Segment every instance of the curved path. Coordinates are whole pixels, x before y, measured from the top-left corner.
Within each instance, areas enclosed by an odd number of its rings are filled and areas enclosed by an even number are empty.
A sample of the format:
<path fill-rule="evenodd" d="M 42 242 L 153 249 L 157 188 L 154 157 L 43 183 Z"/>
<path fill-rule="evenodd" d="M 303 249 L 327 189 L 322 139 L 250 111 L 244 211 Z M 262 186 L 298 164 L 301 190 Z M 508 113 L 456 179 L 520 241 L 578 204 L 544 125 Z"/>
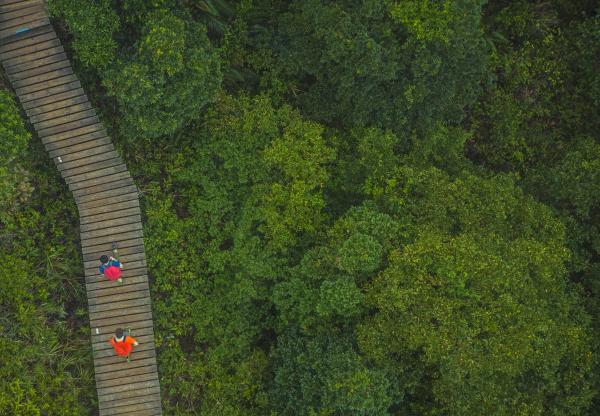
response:
<path fill-rule="evenodd" d="M 115 150 L 104 128 L 81 86 L 48 18 L 43 0 L 0 0 L 0 59 L 5 73 L 30 121 L 75 198 L 80 218 L 80 234 L 85 273 L 96 383 L 100 415 L 161 415 L 160 390 L 156 365 L 152 313 L 145 258 L 138 191 L 124 163 Z M 119 241 L 119 255 L 124 264 L 123 285 L 107 281 L 98 273 L 98 259 L 101 254 L 111 254 L 111 241 Z M 130 363 L 115 355 L 108 341 L 118 326 L 131 328 L 140 345 L 134 349 Z"/>

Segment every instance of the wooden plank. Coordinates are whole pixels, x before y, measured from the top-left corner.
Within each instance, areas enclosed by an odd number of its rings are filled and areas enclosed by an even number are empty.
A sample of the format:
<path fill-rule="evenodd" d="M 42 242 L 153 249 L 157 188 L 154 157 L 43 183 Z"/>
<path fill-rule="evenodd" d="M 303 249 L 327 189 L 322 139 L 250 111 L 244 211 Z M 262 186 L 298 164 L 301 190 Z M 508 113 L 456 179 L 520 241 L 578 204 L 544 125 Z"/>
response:
<path fill-rule="evenodd" d="M 75 199 L 76 203 L 82 202 L 89 201 L 100 198 L 106 198 L 106 194 L 104 192 L 108 190 L 113 191 L 120 188 L 128 186 L 134 186 L 133 178 L 129 177 L 125 177 L 127 178 L 117 180 L 113 182 L 102 184 L 97 185 L 96 187 L 88 188 L 72 191 L 73 195 Z"/>
<path fill-rule="evenodd" d="M 52 136 L 65 132 L 70 132 L 78 122 L 77 127 L 83 125 L 83 126 L 96 124 L 100 124 L 99 120 L 96 116 L 95 110 L 90 105 L 87 109 L 76 112 L 76 108 L 72 114 L 67 114 L 40 122 L 33 124 L 34 129 L 40 138 L 45 137 Z"/>
<path fill-rule="evenodd" d="M 25 96 L 19 96 L 19 101 L 25 110 L 42 105 L 44 105 L 59 100 L 61 96 L 60 94 L 67 93 L 73 91 L 78 93 L 72 95 L 79 95 L 78 92 L 81 86 L 80 81 L 74 81 L 69 83 L 50 88 L 46 90 L 24 95 Z M 57 95 L 60 97 L 55 97 Z"/>
<path fill-rule="evenodd" d="M 113 332 L 109 334 L 106 334 L 106 338 L 104 342 L 98 344 L 94 344 L 95 346 L 93 353 L 94 359 L 108 357 L 119 358 L 109 341 L 115 334 Z M 139 335 L 135 337 L 139 344 L 133 351 L 131 354 L 131 358 L 133 359 L 137 352 L 141 351 L 147 345 L 152 348 L 155 348 L 154 341 L 154 334 L 148 334 L 146 335 Z M 116 361 L 119 362 L 118 358 Z"/>
<path fill-rule="evenodd" d="M 39 83 L 43 83 L 54 79 L 73 74 L 73 69 L 69 66 L 61 68 L 55 69 L 47 72 L 29 77 L 18 79 L 20 80 L 11 81 L 11 85 L 15 90 L 21 88 L 34 85 Z"/>
<path fill-rule="evenodd" d="M 27 62 L 22 64 L 5 67 L 5 71 L 10 78 L 12 74 L 16 77 L 19 77 L 19 73 L 26 72 L 22 76 L 30 76 L 31 73 L 27 71 L 47 65 L 62 61 L 68 59 L 65 52 L 44 56 L 34 61 Z M 45 69 L 43 72 L 47 72 Z"/>
<path fill-rule="evenodd" d="M 95 187 L 94 192 L 110 189 L 112 185 L 108 185 L 103 187 L 99 185 L 107 184 L 123 179 L 130 179 L 131 177 L 128 171 L 120 171 L 115 173 L 100 177 L 92 178 L 88 180 L 84 180 L 69 184 L 69 188 L 73 191 L 76 191 L 91 187 Z"/>
<path fill-rule="evenodd" d="M 137 340 L 139 336 L 148 336 L 152 335 L 153 325 L 152 317 L 151 314 L 149 319 L 135 321 L 127 318 L 126 316 L 122 316 L 123 319 L 113 324 L 99 325 L 93 326 L 91 332 L 92 342 L 104 344 L 108 343 L 109 339 L 114 335 L 117 328 L 131 328 L 134 332 L 133 337 Z M 142 341 L 137 341 L 142 345 Z M 98 335 L 96 331 L 96 330 L 98 330 Z M 108 344 L 109 348 L 110 344 Z"/>
<path fill-rule="evenodd" d="M 47 47 L 37 51 L 13 57 L 9 59 L 3 60 L 2 64 L 7 73 L 11 73 L 20 72 L 20 70 L 16 70 L 12 68 L 35 67 L 41 66 L 35 62 L 53 55 L 63 54 L 65 53 L 64 49 L 59 41 L 58 46 L 51 46 L 53 41 L 46 41 L 45 43 Z"/>
<path fill-rule="evenodd" d="M 82 247 L 82 252 L 84 261 L 93 259 L 97 259 L 103 254 L 110 253 L 112 250 L 112 242 L 104 242 L 91 246 L 86 247 L 85 250 Z M 126 248 L 133 247 L 143 247 L 143 237 L 133 237 L 126 240 L 121 238 L 118 242 L 119 246 L 119 253 L 121 256 L 123 252 Z"/>
<path fill-rule="evenodd" d="M 113 287 L 108 287 L 101 289 L 87 291 L 87 295 L 88 299 L 97 298 L 99 302 L 102 297 L 111 297 L 114 295 L 130 292 L 143 291 L 149 290 L 148 281 L 143 281 L 143 282 L 127 285 L 116 283 L 118 282 L 107 282 L 107 285 L 111 283 Z"/>
<path fill-rule="evenodd" d="M 128 375 L 125 372 L 131 369 L 137 369 L 136 374 L 151 373 L 147 367 L 150 367 L 156 365 L 156 360 L 154 356 L 144 358 L 140 358 L 134 361 L 132 360 L 128 363 L 126 359 L 118 360 L 111 364 L 99 365 L 94 366 L 95 375 L 97 381 L 105 381 L 110 379 L 119 378 L 119 373 L 122 376 Z M 132 355 L 137 352 L 137 346 L 133 347 Z"/>
<path fill-rule="evenodd" d="M 39 137 L 46 137 L 50 132 L 50 135 L 72 130 L 69 126 L 73 126 L 74 123 L 97 116 L 94 109 L 89 109 L 66 115 L 46 121 L 45 123 L 36 123 L 34 126 Z M 95 118 L 97 124 L 99 122 L 97 118 Z M 86 122 L 87 125 L 92 124 Z M 46 124 L 44 126 L 40 124 Z"/>
<path fill-rule="evenodd" d="M 80 127 L 66 132 L 58 133 L 54 135 L 41 138 L 42 141 L 45 146 L 51 149 L 61 147 L 65 147 L 64 143 L 57 143 L 72 138 L 78 138 L 73 142 L 71 144 L 83 142 L 92 139 L 107 137 L 106 131 L 101 123 L 96 124 L 92 124 Z"/>
<path fill-rule="evenodd" d="M 145 388 L 125 391 L 118 391 L 111 395 L 111 399 L 101 400 L 99 404 L 101 406 L 106 406 L 110 407 L 110 404 L 118 403 L 120 400 L 124 400 L 131 397 L 135 397 L 144 396 L 152 394 L 160 394 L 160 388 L 158 386 Z"/>
<path fill-rule="evenodd" d="M 106 334 L 106 341 L 93 345 L 93 355 L 95 358 L 112 357 L 117 357 L 112 346 L 109 342 L 109 340 L 114 334 L 114 332 Z M 139 344 L 135 349 L 132 354 L 132 358 L 138 351 L 142 351 L 145 346 L 150 345 L 154 348 L 154 333 L 143 335 L 136 335 L 135 338 Z"/>
<path fill-rule="evenodd" d="M 122 269 L 122 278 L 126 281 L 134 277 L 143 276 L 148 276 L 148 270 L 145 266 L 143 267 Z M 100 275 L 98 269 L 91 269 L 88 273 L 84 279 L 86 284 L 91 284 L 100 283 L 106 281 L 106 278 L 102 275 Z M 100 254 L 96 257 L 99 258 Z M 110 252 L 103 253 L 109 255 L 106 253 Z"/>
<path fill-rule="evenodd" d="M 143 240 L 139 239 L 137 240 L 130 240 L 132 244 L 124 247 L 123 242 L 119 242 L 118 255 L 122 257 L 136 253 L 144 253 Z M 97 250 L 99 251 L 89 253 L 84 255 L 83 258 L 84 262 L 89 261 L 98 261 L 99 257 L 104 253 L 106 253 L 101 250 Z M 108 251 L 110 254 L 110 246 Z M 125 269 L 124 272 L 128 272 Z"/>
<path fill-rule="evenodd" d="M 31 109 L 32 110 L 35 108 L 42 107 L 47 105 L 56 103 L 68 98 L 76 97 L 85 94 L 81 88 L 75 88 L 70 90 L 59 93 L 46 98 L 34 101 L 27 103 L 27 108 L 23 108 L 27 111 Z M 43 143 L 47 142 L 43 139 L 41 139 Z"/>
<path fill-rule="evenodd" d="M 29 69 L 23 70 L 23 71 L 11 74 L 7 74 L 8 79 L 12 82 L 20 80 L 29 78 L 47 73 L 64 68 L 71 68 L 70 62 L 64 58 L 60 59 L 62 55 L 54 55 L 47 58 L 45 64 Z M 62 56 L 66 56 L 63 53 Z"/>
<path fill-rule="evenodd" d="M 121 391 L 134 390 L 139 390 L 141 386 L 148 387 L 159 387 L 158 376 L 157 374 L 143 374 L 137 377 L 133 377 L 129 383 L 124 384 L 122 380 L 119 382 L 119 380 L 108 380 L 100 382 L 96 382 L 96 387 L 98 390 L 98 396 L 102 395 L 102 396 L 106 395 L 106 392 L 113 392 L 115 387 L 119 387 L 119 383 L 122 386 Z M 128 387 L 132 384 L 136 384 L 132 388 L 128 389 L 124 387 Z M 149 383 L 146 385 L 142 384 L 144 383 Z"/>
<path fill-rule="evenodd" d="M 17 96 L 24 109 L 27 109 L 54 102 L 59 99 L 53 96 L 71 91 L 78 90 L 81 86 L 79 80 L 74 81 L 55 86 L 47 89 Z"/>
<path fill-rule="evenodd" d="M 127 208 L 133 208 L 135 207 L 139 209 L 140 203 L 138 199 L 134 199 L 127 201 L 118 201 L 113 203 L 98 207 L 86 209 L 79 210 L 79 217 L 87 217 L 91 215 L 95 215 L 102 214 L 113 211 L 118 211 Z"/>
<path fill-rule="evenodd" d="M 155 346 L 153 342 L 149 342 L 147 343 L 141 343 L 135 347 L 135 352 L 131 356 L 131 361 L 139 360 L 152 357 L 156 357 Z M 102 356 L 100 356 L 100 352 L 94 353 L 94 365 L 97 366 L 103 365 L 107 365 L 120 362 L 123 358 L 115 355 L 113 351 L 109 350 L 102 351 Z"/>
<path fill-rule="evenodd" d="M 140 337 L 135 338 L 139 343 L 130 356 L 131 361 L 141 360 L 152 356 L 156 357 L 154 340 L 151 335 Z M 116 355 L 112 346 L 107 341 L 109 348 L 102 350 L 97 350 L 93 351 L 94 363 L 98 366 L 105 362 L 108 364 L 121 362 L 123 358 Z M 139 340 L 143 338 L 147 340 L 144 342 L 139 341 Z M 109 339 L 115 334 L 110 334 L 107 339 Z"/>
<path fill-rule="evenodd" d="M 123 172 L 128 173 L 125 177 L 129 176 L 127 168 L 120 159 L 110 159 L 112 160 L 97 163 L 98 165 L 103 164 L 108 166 L 85 172 L 80 172 L 68 177 L 66 172 L 62 172 L 62 176 L 69 185 L 74 185 L 78 183 L 98 179 Z"/>
<path fill-rule="evenodd" d="M 25 0 L 0 0 L 0 5 L 4 6 L 7 5 L 18 5 L 24 1 Z"/>
<path fill-rule="evenodd" d="M 119 187 L 112 187 L 110 192 L 115 192 L 115 196 L 120 201 L 128 200 L 133 199 L 138 199 L 139 197 L 137 186 L 132 182 Z M 80 207 L 84 203 L 88 204 L 87 206 L 91 206 L 89 204 L 98 203 L 97 200 L 106 198 L 106 196 L 101 193 L 92 194 L 83 195 L 79 197 L 76 201 Z"/>
<path fill-rule="evenodd" d="M 100 397 L 106 402 L 109 395 L 116 393 L 119 393 L 132 390 L 136 390 L 154 387 L 158 387 L 158 374 L 154 374 L 152 375 L 145 375 L 142 377 L 137 377 L 133 379 L 131 383 L 123 384 L 123 382 L 118 383 L 110 382 L 106 382 L 96 383 L 96 387 L 98 388 L 98 400 L 101 400 Z"/>
<path fill-rule="evenodd" d="M 0 53 L 5 53 L 15 49 L 19 49 L 28 46 L 56 37 L 57 36 L 50 25 L 40 27 L 28 32 L 29 36 L 25 37 L 22 36 L 17 38 L 8 39 L 4 39 L 0 44 Z"/>
<path fill-rule="evenodd" d="M 0 44 L 7 44 L 16 42 L 20 42 L 26 39 L 37 35 L 40 33 L 48 31 L 48 27 L 50 26 L 50 21 L 46 18 L 41 21 L 31 22 L 28 26 L 29 30 L 23 31 L 20 30 L 24 28 L 11 28 L 4 32 L 0 32 Z M 49 30 L 53 30 L 51 26 Z M 20 31 L 20 33 L 16 32 Z"/>
<path fill-rule="evenodd" d="M 124 399 L 120 399 L 112 402 L 103 403 L 100 407 L 101 410 L 106 409 L 127 405 L 146 402 L 156 398 L 156 395 L 160 392 L 156 389 L 147 395 L 136 395 L 136 396 Z"/>
<path fill-rule="evenodd" d="M 20 37 L 22 34 L 17 33 L 18 31 L 26 28 L 30 30 L 41 26 L 50 25 L 50 20 L 46 17 L 33 21 L 27 22 L 27 25 L 13 27 L 5 30 L 0 30 L 0 39 L 5 38 L 9 38 L 4 40 L 6 43 Z"/>
<path fill-rule="evenodd" d="M 78 166 L 66 169 L 62 169 L 60 170 L 62 178 L 69 178 L 70 181 L 75 181 L 75 178 L 84 174 L 89 174 L 108 168 L 120 165 L 120 166 L 124 166 L 122 159 L 115 153 L 117 152 L 111 151 L 116 155 L 111 158 L 107 157 L 98 161 L 94 162 L 86 163 L 88 164 L 83 163 Z M 101 154 L 96 156 L 102 156 Z"/>
<path fill-rule="evenodd" d="M 81 225 L 85 224 L 89 224 L 93 222 L 104 221 L 117 218 L 124 217 L 131 215 L 140 215 L 140 207 L 138 199 L 128 199 L 130 200 L 116 201 L 110 201 L 109 203 L 88 208 L 82 207 L 79 211 L 79 222 Z M 108 185 L 109 185 L 115 182 L 109 182 Z M 103 214 L 109 214 L 107 215 L 101 215 Z"/>
<path fill-rule="evenodd" d="M 83 93 L 82 89 L 82 94 L 76 97 L 68 98 L 58 101 L 42 106 L 37 107 L 26 110 L 27 115 L 35 122 L 38 120 L 33 118 L 44 113 L 62 109 L 75 105 L 86 102 L 88 102 L 88 97 Z"/>
<path fill-rule="evenodd" d="M 142 218 L 140 214 L 136 214 L 125 217 L 122 217 L 110 219 L 105 221 L 82 225 L 79 230 L 82 233 L 86 233 L 100 230 L 106 228 L 110 228 L 118 226 L 133 224 L 142 224 Z"/>
<path fill-rule="evenodd" d="M 131 262 L 146 262 L 146 256 L 144 251 L 133 251 L 135 252 L 125 254 L 120 252 L 118 254 L 118 259 L 122 260 L 123 264 Z M 99 265 L 98 259 L 94 259 L 89 261 L 84 261 L 84 268 L 86 271 L 92 269 L 97 269 Z M 141 263 L 144 265 L 145 267 L 145 263 Z M 92 273 L 96 273 L 95 271 Z"/>
<path fill-rule="evenodd" d="M 29 54 L 38 52 L 47 49 L 59 46 L 61 46 L 60 40 L 55 37 L 52 33 L 48 33 L 34 39 L 40 40 L 38 43 L 32 43 L 28 45 L 24 42 L 19 44 L 19 47 L 2 53 L 0 53 L 0 59 L 4 61 Z"/>
<path fill-rule="evenodd" d="M 36 129 L 38 130 L 60 124 L 65 121 L 62 121 L 64 117 L 87 110 L 89 110 L 93 108 L 90 102 L 82 100 L 83 102 L 65 107 L 42 113 L 29 117 L 30 122 L 35 125 Z"/>
<path fill-rule="evenodd" d="M 16 30 L 20 28 L 25 27 L 29 28 L 29 25 L 33 22 L 42 20 L 47 19 L 45 11 L 36 8 L 30 13 L 25 15 L 19 16 L 14 17 L 1 22 L 0 26 L 4 29 L 13 28 Z"/>
<path fill-rule="evenodd" d="M 97 147 L 104 146 L 101 151 L 110 151 L 115 149 L 106 134 L 105 130 L 97 130 L 90 133 L 81 134 L 77 136 L 68 137 L 65 139 L 46 143 L 44 146 L 52 158 L 60 156 L 62 159 L 55 162 L 64 163 L 90 156 L 90 149 Z"/>
<path fill-rule="evenodd" d="M 86 269 L 86 274 L 84 278 L 86 284 L 106 282 L 108 280 L 103 275 L 99 273 L 99 268 L 95 266 L 100 266 L 99 265 L 99 259 L 101 255 L 109 255 L 113 254 L 109 251 L 104 251 L 99 253 L 94 257 L 96 264 L 92 267 Z M 141 266 L 133 267 L 129 268 L 129 267 L 122 269 L 122 276 L 124 280 L 128 280 L 130 278 L 145 275 L 147 275 L 148 270 L 143 262 Z M 113 283 L 116 286 L 121 286 L 123 285 L 116 282 Z M 142 262 L 142 260 L 137 260 L 137 261 L 131 263 Z M 119 254 L 119 257 L 124 257 Z"/>
<path fill-rule="evenodd" d="M 88 126 L 96 124 L 100 124 L 100 126 L 96 129 L 101 129 L 102 127 L 99 120 L 95 114 L 95 110 L 88 110 L 84 116 L 88 116 L 86 118 L 82 118 L 77 120 L 39 131 L 38 130 L 38 135 L 40 138 L 57 135 L 61 133 L 69 133 L 82 127 Z"/>
<path fill-rule="evenodd" d="M 68 146 L 55 148 L 55 150 L 47 149 L 52 146 L 46 146 L 46 148 L 51 157 L 55 158 L 55 163 L 63 163 L 73 161 L 101 151 L 103 150 L 108 152 L 113 150 L 112 144 L 110 143 L 110 139 L 106 137 L 102 137 L 102 138 L 86 141 Z M 85 139 L 82 137 L 71 140 L 73 141 Z M 59 162 L 58 157 L 62 157 Z"/>
<path fill-rule="evenodd" d="M 162 410 L 159 406 L 158 408 L 142 410 L 138 411 L 123 413 L 119 414 L 119 416 L 161 416 L 163 415 Z M 100 412 L 99 416 L 116 416 L 114 415 L 105 415 L 101 413 Z"/>
<path fill-rule="evenodd" d="M 142 224 L 138 222 L 137 223 L 133 223 L 122 225 L 108 227 L 81 233 L 81 241 L 84 243 L 97 238 L 107 236 L 120 234 L 137 230 L 142 230 Z"/>
<path fill-rule="evenodd" d="M 121 379 L 122 380 L 114 379 L 97 381 L 96 384 L 98 391 L 103 390 L 107 388 L 110 388 L 115 386 L 128 384 L 133 381 L 138 382 L 151 381 L 157 379 L 157 373 L 143 373 L 138 377 L 133 377 L 132 380 L 128 380 L 125 382 Z M 127 364 L 126 359 L 122 359 L 124 363 Z"/>
<path fill-rule="evenodd" d="M 140 345 L 137 345 L 130 356 L 131 362 L 148 358 L 141 355 L 148 353 L 151 350 L 155 350 L 155 344 L 151 335 L 136 337 Z M 117 356 L 111 344 L 108 341 L 104 343 L 108 348 L 101 350 L 94 350 L 93 354 L 94 360 L 104 361 L 105 360 L 113 360 L 111 362 L 117 363 L 125 361 L 122 357 Z M 107 340 L 111 338 L 115 334 L 110 334 Z M 142 338 L 146 340 L 145 342 L 139 341 Z M 140 358 L 137 358 L 139 354 Z"/>
<path fill-rule="evenodd" d="M 6 10 L 4 12 L 0 6 L 0 22 L 3 22 L 40 11 L 44 11 L 43 5 L 36 3 L 30 4 L 24 3 L 19 5 L 21 7 L 10 9 L 12 10 Z"/>
<path fill-rule="evenodd" d="M 142 267 L 133 269 L 123 269 L 121 276 L 123 279 L 123 283 L 113 282 L 108 281 L 106 277 L 99 273 L 99 269 L 95 267 L 88 270 L 84 279 L 87 287 L 89 285 L 95 284 L 108 285 L 107 287 L 123 287 L 128 284 L 130 280 L 139 277 L 144 277 L 144 281 L 147 281 L 148 271 L 147 267 Z M 105 252 L 106 255 L 110 254 L 109 252 Z M 99 254 L 96 258 L 98 259 L 100 256 Z M 126 291 L 125 289 L 122 291 Z"/>
<path fill-rule="evenodd" d="M 43 0 L 24 0 L 17 3 L 4 5 L 0 5 L 0 13 L 6 13 L 19 8 L 24 7 L 30 7 L 34 5 L 38 5 L 39 6 L 44 7 L 44 3 Z"/>
<path fill-rule="evenodd" d="M 133 315 L 145 313 L 152 313 L 151 304 L 143 304 L 143 305 L 120 309 L 115 310 L 103 311 L 95 313 L 90 315 L 90 329 L 100 325 L 100 322 L 104 322 L 108 319 L 119 319 L 123 316 Z"/>
<path fill-rule="evenodd" d="M 100 270 L 96 267 L 92 267 L 87 270 L 87 275 L 83 278 L 86 285 L 89 285 L 99 283 L 104 283 L 108 281 L 105 276 L 100 274 Z M 121 276 L 124 282 L 125 281 L 141 276 L 148 276 L 148 268 L 145 266 L 141 267 L 121 270 Z M 101 255 L 109 255 L 111 251 L 105 251 L 98 253 L 94 257 L 98 263 L 100 263 L 99 259 Z M 115 281 L 114 285 L 119 285 L 119 283 Z"/>
<path fill-rule="evenodd" d="M 28 62 L 31 60 L 30 55 L 37 54 L 35 56 L 39 59 L 41 57 L 53 54 L 52 52 L 45 55 L 40 55 L 39 53 L 45 50 L 55 48 L 62 48 L 60 40 L 53 36 L 48 36 L 54 34 L 50 33 L 34 38 L 29 38 L 36 40 L 36 43 L 26 41 L 14 43 L 12 44 L 13 49 L 0 53 L 0 60 L 3 60 L 2 64 L 7 68 L 18 63 Z"/>
<path fill-rule="evenodd" d="M 110 329 L 110 333 L 106 333 L 104 337 L 98 338 L 99 342 L 92 343 L 93 353 L 93 357 L 113 357 L 117 356 L 112 345 L 109 341 L 115 334 L 116 327 Z M 146 344 L 154 344 L 154 335 L 151 328 L 139 329 L 140 333 L 138 333 L 134 334 L 135 339 L 138 341 L 139 345 L 135 347 L 131 356 L 135 355 L 139 348 Z M 142 331 L 145 334 L 141 334 Z"/>
<path fill-rule="evenodd" d="M 78 80 L 77 75 L 71 74 L 60 77 L 48 80 L 41 83 L 37 83 L 30 85 L 24 86 L 19 88 L 15 88 L 15 92 L 20 98 L 24 102 L 33 99 L 41 98 L 47 96 L 40 93 L 40 92 L 57 86 L 73 82 Z M 39 93 L 37 95 L 33 94 L 37 92 Z"/>
<path fill-rule="evenodd" d="M 101 333 L 99 334 L 94 333 L 91 337 L 92 346 L 94 351 L 98 348 L 104 349 L 105 347 L 112 348 L 111 344 L 109 343 L 109 339 L 113 336 L 117 328 L 122 326 L 117 324 L 115 325 L 104 327 L 99 327 Z M 133 337 L 137 340 L 139 336 L 146 336 L 153 335 L 153 321 L 138 321 L 121 327 L 129 329 L 133 332 Z M 135 293 L 134 291 L 129 293 Z"/>
<path fill-rule="evenodd" d="M 111 296 L 94 298 L 88 298 L 88 306 L 98 306 L 103 304 L 116 302 L 124 300 L 129 300 L 142 298 L 146 297 L 150 298 L 150 294 L 148 290 L 140 290 L 142 291 L 126 292 L 122 293 Z"/>
<path fill-rule="evenodd" d="M 124 328 L 134 326 L 132 325 L 137 325 L 142 321 L 148 321 L 143 325 L 149 326 L 152 322 L 152 315 L 153 314 L 150 312 L 139 314 L 133 314 L 117 316 L 113 318 L 107 318 L 103 320 L 97 321 L 91 326 L 90 331 L 92 337 L 95 333 L 97 328 L 104 333 L 108 333 L 115 330 L 115 328 L 122 327 Z"/>
<path fill-rule="evenodd" d="M 95 163 L 116 158 L 120 160 L 119 154 L 113 149 L 103 153 L 96 154 L 78 159 L 67 162 L 63 161 L 56 164 L 57 168 L 60 172 L 68 171 L 77 168 L 91 165 Z"/>
<path fill-rule="evenodd" d="M 147 274 L 147 265 L 145 259 L 135 260 L 129 260 L 127 256 L 121 256 L 120 253 L 118 257 L 123 263 L 122 276 L 126 277 L 138 276 Z M 96 262 L 93 266 L 85 269 L 86 277 L 85 276 L 86 283 L 95 283 L 103 280 L 97 280 L 102 276 L 98 274 L 98 265 Z M 125 279 L 124 284 L 128 284 L 129 279 Z"/>
<path fill-rule="evenodd" d="M 100 274 L 97 265 L 101 262 L 97 262 L 94 266 L 90 268 L 91 272 L 87 274 L 85 287 L 88 292 L 91 292 L 97 290 L 102 290 L 113 287 L 118 288 L 130 285 L 135 285 L 139 283 L 148 283 L 148 273 L 141 273 L 128 277 L 123 277 L 123 284 L 115 281 L 112 282 L 101 275 Z"/>
<path fill-rule="evenodd" d="M 142 403 L 126 406 L 119 406 L 121 407 L 107 409 L 102 411 L 101 416 L 117 416 L 115 415 L 130 416 L 136 415 L 143 416 L 141 415 L 147 416 L 146 411 L 154 409 L 160 407 L 161 403 L 159 399 L 152 401 L 147 401 Z"/>
<path fill-rule="evenodd" d="M 143 232 L 140 228 L 139 230 L 117 233 L 111 235 L 96 237 L 97 238 L 87 239 L 82 241 L 82 250 L 84 254 L 97 251 L 97 247 L 101 246 L 105 247 L 109 243 L 117 241 L 121 247 L 126 241 L 143 238 Z M 110 249 L 105 251 L 110 252 Z"/>
<path fill-rule="evenodd" d="M 132 223 L 137 223 L 141 224 L 141 215 L 135 213 L 134 215 L 115 218 L 113 219 L 80 225 L 80 232 L 88 232 L 100 229 L 108 228 L 110 227 L 129 224 Z"/>
<path fill-rule="evenodd" d="M 108 329 L 106 333 L 99 335 L 94 334 L 92 342 L 93 357 L 97 358 L 108 357 L 117 357 L 117 356 L 112 345 L 109 341 L 115 334 L 116 329 L 120 327 L 119 324 Z M 139 345 L 133 348 L 132 357 L 143 348 L 146 350 L 145 345 L 155 344 L 154 337 L 153 328 L 149 326 L 145 328 L 140 328 L 135 331 L 133 337 L 138 341 Z M 126 324 L 123 328 L 127 328 Z"/>
<path fill-rule="evenodd" d="M 137 306 L 144 305 L 150 305 L 150 298 L 136 298 L 134 299 L 130 299 L 121 301 L 117 301 L 107 306 L 102 305 L 91 307 L 89 309 L 90 315 L 94 313 L 104 312 L 112 310 L 125 309 Z"/>

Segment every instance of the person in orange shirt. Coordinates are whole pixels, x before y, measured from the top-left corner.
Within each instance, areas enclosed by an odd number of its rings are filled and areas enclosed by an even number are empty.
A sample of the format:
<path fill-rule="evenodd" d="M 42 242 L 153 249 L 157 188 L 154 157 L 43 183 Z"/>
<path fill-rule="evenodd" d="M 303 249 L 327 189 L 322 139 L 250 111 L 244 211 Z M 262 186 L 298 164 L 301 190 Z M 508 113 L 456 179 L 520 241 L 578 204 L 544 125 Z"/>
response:
<path fill-rule="evenodd" d="M 133 346 L 139 345 L 137 341 L 132 337 L 126 334 L 122 328 L 117 328 L 114 336 L 109 341 L 114 348 L 116 354 L 122 357 L 126 357 L 128 362 L 130 361 L 130 355 L 133 349 Z"/>

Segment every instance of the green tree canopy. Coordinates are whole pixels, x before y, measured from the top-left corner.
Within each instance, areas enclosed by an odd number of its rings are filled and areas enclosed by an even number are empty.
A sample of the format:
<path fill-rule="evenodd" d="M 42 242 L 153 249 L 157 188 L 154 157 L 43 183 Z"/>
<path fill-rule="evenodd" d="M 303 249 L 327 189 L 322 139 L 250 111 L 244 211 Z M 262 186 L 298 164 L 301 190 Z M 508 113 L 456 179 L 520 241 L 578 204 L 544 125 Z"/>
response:
<path fill-rule="evenodd" d="M 488 412 L 498 414 L 577 414 L 588 405 L 593 393 L 590 385 L 592 358 L 588 320 L 565 278 L 568 253 L 562 224 L 553 217 L 548 209 L 522 194 L 511 180 L 501 177 L 482 179 L 467 173 L 453 179 L 434 169 L 402 168 L 388 180 L 384 193 L 377 198 L 387 211 L 408 222 L 409 238 L 389 253 L 389 266 L 367 286 L 367 302 L 375 313 L 359 326 L 360 349 L 369 357 L 384 366 L 402 368 L 408 359 L 419 363 L 404 387 L 411 397 L 406 406 L 419 414 L 439 414 L 474 415 Z M 431 390 L 423 391 L 413 383 L 429 385 Z"/>
<path fill-rule="evenodd" d="M 218 54 L 210 47 L 205 28 L 197 23 L 183 20 L 167 12 L 155 12 L 148 16 L 140 37 L 134 46 L 134 52 L 125 53 L 116 65 L 106 71 L 103 81 L 108 93 L 116 98 L 122 112 L 121 130 L 130 137 L 154 138 L 169 135 L 194 120 L 198 119 L 204 106 L 214 101 L 219 88 L 221 79 Z"/>

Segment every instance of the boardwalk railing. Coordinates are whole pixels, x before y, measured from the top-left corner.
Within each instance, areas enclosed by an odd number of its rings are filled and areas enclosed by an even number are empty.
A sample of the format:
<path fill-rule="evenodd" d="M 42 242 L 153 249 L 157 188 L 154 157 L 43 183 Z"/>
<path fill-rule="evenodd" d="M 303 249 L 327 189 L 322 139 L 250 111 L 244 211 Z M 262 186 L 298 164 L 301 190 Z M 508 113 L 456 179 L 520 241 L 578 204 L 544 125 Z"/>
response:
<path fill-rule="evenodd" d="M 151 305 L 147 274 L 139 201 L 137 189 L 124 163 L 115 150 L 104 128 L 75 75 L 59 39 L 49 21 L 43 0 L 0 0 L 0 59 L 6 75 L 32 125 L 74 196 L 79 211 L 81 244 L 84 264 L 96 382 L 100 415 L 161 415 L 160 389 L 156 364 Z M 120 259 L 124 264 L 123 283 L 110 282 L 98 273 L 98 259 L 103 254 L 110 255 L 112 241 L 118 241 Z M 130 362 L 116 355 L 108 341 L 117 327 L 130 328 L 140 345 L 134 349 Z"/>

